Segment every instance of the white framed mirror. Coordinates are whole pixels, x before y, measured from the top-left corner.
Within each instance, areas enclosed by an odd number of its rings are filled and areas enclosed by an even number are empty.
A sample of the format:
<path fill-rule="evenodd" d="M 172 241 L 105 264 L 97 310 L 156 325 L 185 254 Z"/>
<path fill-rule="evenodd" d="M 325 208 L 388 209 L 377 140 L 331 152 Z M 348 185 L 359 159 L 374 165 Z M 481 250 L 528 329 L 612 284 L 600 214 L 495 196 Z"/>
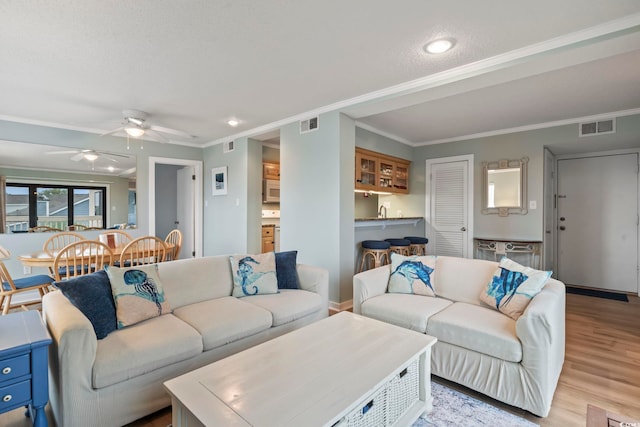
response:
<path fill-rule="evenodd" d="M 525 157 L 524 158 L 511 160 L 503 159 L 492 162 L 482 162 L 482 214 L 497 214 L 500 216 L 507 216 L 510 214 L 527 214 L 527 164 L 529 159 Z"/>

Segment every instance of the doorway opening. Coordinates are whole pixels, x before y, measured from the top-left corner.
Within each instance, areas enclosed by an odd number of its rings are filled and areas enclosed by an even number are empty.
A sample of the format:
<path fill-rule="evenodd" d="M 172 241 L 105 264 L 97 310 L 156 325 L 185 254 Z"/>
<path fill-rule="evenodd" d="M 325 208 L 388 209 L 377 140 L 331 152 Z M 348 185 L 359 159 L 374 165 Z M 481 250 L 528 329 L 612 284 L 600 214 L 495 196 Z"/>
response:
<path fill-rule="evenodd" d="M 183 234 L 183 247 L 180 254 L 196 257 L 203 257 L 203 220 L 202 216 L 203 196 L 203 168 L 202 161 L 157 157 L 149 157 L 149 234 L 156 235 L 159 231 L 156 226 L 156 201 L 158 196 L 156 192 L 156 165 L 168 165 L 181 166 L 176 175 L 176 187 L 188 185 L 193 187 L 193 196 L 186 204 L 184 211 L 190 213 L 184 221 L 176 220 L 184 224 L 176 224 L 176 228 L 180 229 Z M 191 173 L 193 178 L 189 184 L 185 183 L 188 179 L 179 179 L 180 174 L 184 175 L 185 168 L 193 168 Z M 186 203 L 181 199 L 175 203 L 177 208 Z M 183 196 L 187 192 L 178 188 L 177 195 Z M 164 238 L 164 235 L 158 237 Z"/>

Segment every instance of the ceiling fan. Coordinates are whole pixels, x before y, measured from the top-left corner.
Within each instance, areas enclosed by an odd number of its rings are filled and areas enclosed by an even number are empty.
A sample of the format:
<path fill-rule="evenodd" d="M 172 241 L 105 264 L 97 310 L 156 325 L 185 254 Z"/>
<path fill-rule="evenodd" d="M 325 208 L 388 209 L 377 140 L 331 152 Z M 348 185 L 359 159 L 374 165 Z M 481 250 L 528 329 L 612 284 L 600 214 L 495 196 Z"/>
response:
<path fill-rule="evenodd" d="M 129 156 L 99 151 L 88 149 L 80 149 L 74 150 L 52 151 L 44 153 L 48 155 L 67 154 L 73 154 L 69 159 L 73 161 L 77 162 L 84 159 L 85 160 L 92 162 L 96 161 L 99 157 L 116 163 L 120 162 L 115 157 L 129 158 Z"/>
<path fill-rule="evenodd" d="M 147 113 L 137 110 L 123 110 L 123 117 L 122 126 L 102 134 L 101 136 L 109 135 L 124 131 L 127 136 L 138 138 L 142 137 L 144 135 L 148 135 L 162 142 L 168 142 L 169 140 L 164 134 L 172 135 L 187 139 L 191 139 L 195 137 L 183 131 L 148 123 L 147 120 L 149 116 Z"/>

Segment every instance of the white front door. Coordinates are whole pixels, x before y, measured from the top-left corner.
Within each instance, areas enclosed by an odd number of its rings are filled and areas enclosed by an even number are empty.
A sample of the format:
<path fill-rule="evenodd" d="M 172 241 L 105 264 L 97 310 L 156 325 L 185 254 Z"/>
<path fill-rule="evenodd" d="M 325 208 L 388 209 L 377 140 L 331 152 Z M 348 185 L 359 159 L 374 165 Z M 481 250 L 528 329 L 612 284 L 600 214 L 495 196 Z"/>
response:
<path fill-rule="evenodd" d="M 426 189 L 426 232 L 429 240 L 428 251 L 430 255 L 443 255 L 461 257 L 471 257 L 472 239 L 473 198 L 471 193 L 473 188 L 473 155 L 427 160 L 426 169 L 427 184 Z"/>
<path fill-rule="evenodd" d="M 557 225 L 558 246 L 557 265 L 558 279 L 568 284 L 628 292 L 638 293 L 638 154 L 632 153 L 558 160 Z"/>
<path fill-rule="evenodd" d="M 195 168 L 191 167 L 185 167 L 177 171 L 177 210 L 176 214 L 177 220 L 176 228 L 181 231 L 183 237 L 182 246 L 179 257 L 181 259 L 194 257 L 195 251 L 195 202 L 195 179 L 193 178 L 195 174 Z"/>

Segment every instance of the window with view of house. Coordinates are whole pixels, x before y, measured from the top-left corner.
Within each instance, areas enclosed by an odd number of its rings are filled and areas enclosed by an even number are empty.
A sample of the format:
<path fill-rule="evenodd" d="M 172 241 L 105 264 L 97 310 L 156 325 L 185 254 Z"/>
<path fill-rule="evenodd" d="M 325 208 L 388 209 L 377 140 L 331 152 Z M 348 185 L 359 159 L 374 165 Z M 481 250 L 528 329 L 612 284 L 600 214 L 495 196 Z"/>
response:
<path fill-rule="evenodd" d="M 66 230 L 72 225 L 103 228 L 105 224 L 106 212 L 106 187 L 99 187 L 60 185 L 24 184 L 6 184 L 6 232 L 25 232 L 35 226 L 45 226 L 61 230 Z"/>

